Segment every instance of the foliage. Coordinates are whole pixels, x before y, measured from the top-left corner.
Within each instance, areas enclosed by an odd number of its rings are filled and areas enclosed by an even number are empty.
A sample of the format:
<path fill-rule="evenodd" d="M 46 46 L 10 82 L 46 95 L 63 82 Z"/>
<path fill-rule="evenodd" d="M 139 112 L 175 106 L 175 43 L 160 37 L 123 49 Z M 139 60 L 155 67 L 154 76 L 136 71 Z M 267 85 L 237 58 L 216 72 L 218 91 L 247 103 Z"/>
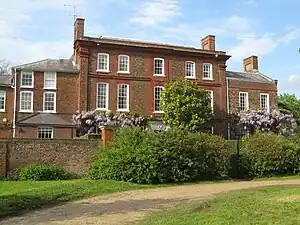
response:
<path fill-rule="evenodd" d="M 298 126 L 300 123 L 300 99 L 297 98 L 295 94 L 291 94 L 285 93 L 284 94 L 280 94 L 278 97 L 278 106 L 281 111 L 285 113 L 292 114 L 293 114 L 296 119 Z"/>
<path fill-rule="evenodd" d="M 112 181 L 102 181 L 80 180 L 69 180 L 67 181 L 41 181 L 37 182 L 31 181 L 0 181 L 0 217 L 18 214 L 34 209 L 40 208 L 44 206 L 51 206 L 60 204 L 65 202 L 99 195 L 136 189 L 148 188 L 152 186 L 144 185 L 140 185 L 122 182 Z M 34 224 L 33 220 L 31 224 Z"/>
<path fill-rule="evenodd" d="M 262 133 L 258 132 L 246 140 L 244 139 L 241 149 L 241 153 L 248 160 L 249 175 L 253 177 L 261 177 L 274 175 L 289 174 L 294 174 L 299 172 L 300 158 L 299 145 L 290 139 L 279 135 Z"/>
<path fill-rule="evenodd" d="M 9 74 L 9 70 L 10 64 L 6 59 L 0 59 L 0 76 L 4 75 L 8 75 Z"/>
<path fill-rule="evenodd" d="M 139 183 L 163 183 L 180 182 L 200 180 L 215 179 L 227 174 L 229 159 L 229 155 L 227 149 L 227 143 L 222 137 L 201 133 L 190 133 L 185 131 L 172 129 L 158 133 L 150 131 L 142 131 L 139 129 L 123 129 L 116 135 L 115 144 L 109 148 L 96 153 L 91 166 L 90 174 L 92 179 L 109 179 L 134 182 Z"/>
<path fill-rule="evenodd" d="M 133 127 L 138 126 L 143 128 L 147 126 L 147 119 L 136 114 L 132 115 L 129 114 L 121 113 L 118 115 L 113 115 L 113 114 L 109 109 L 106 113 L 95 111 L 91 111 L 87 112 L 78 110 L 73 116 L 73 120 L 77 127 L 77 136 L 82 136 L 86 134 L 96 133 L 99 127 L 100 126 L 107 125 L 111 125 L 119 127 Z"/>
<path fill-rule="evenodd" d="M 195 83 L 186 79 L 181 81 L 176 81 L 166 84 L 164 90 L 162 94 L 162 104 L 164 112 L 163 119 L 164 123 L 173 127 L 193 132 L 201 130 L 201 126 L 205 124 L 209 120 L 211 112 L 211 100 L 207 91 L 203 90 Z"/>
<path fill-rule="evenodd" d="M 64 180 L 68 178 L 68 176 L 63 169 L 56 165 L 35 164 L 30 164 L 25 166 L 19 170 L 18 175 L 18 179 L 22 181 L 28 181 L 26 180 L 37 181 L 56 180 Z"/>
<path fill-rule="evenodd" d="M 246 129 L 252 133 L 256 130 L 263 132 L 271 132 L 276 134 L 280 134 L 285 136 L 289 136 L 294 134 L 297 127 L 297 125 L 296 121 L 292 115 L 288 114 L 283 114 L 282 112 L 274 110 L 271 114 L 266 111 L 262 110 L 253 110 L 249 112 L 248 111 L 242 112 L 240 114 L 240 122 Z"/>

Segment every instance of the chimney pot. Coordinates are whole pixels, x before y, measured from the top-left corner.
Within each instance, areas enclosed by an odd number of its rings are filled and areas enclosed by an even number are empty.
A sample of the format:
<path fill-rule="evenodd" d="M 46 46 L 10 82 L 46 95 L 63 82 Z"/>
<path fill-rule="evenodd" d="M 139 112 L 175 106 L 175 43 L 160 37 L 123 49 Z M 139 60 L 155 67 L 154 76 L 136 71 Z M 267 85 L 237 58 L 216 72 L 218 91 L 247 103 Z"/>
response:
<path fill-rule="evenodd" d="M 258 56 L 254 56 L 254 55 L 244 59 L 243 62 L 244 68 L 244 72 L 258 72 Z"/>
<path fill-rule="evenodd" d="M 202 48 L 202 49 L 206 50 L 215 51 L 215 36 L 213 35 L 209 35 L 207 36 L 201 40 Z"/>

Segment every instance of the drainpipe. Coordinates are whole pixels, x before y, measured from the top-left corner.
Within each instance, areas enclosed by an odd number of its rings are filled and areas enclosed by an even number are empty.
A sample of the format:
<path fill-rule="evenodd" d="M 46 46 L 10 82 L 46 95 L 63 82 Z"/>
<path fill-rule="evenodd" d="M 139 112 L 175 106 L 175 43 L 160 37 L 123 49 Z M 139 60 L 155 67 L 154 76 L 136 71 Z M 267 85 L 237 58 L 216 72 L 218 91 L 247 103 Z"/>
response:
<path fill-rule="evenodd" d="M 16 101 L 17 97 L 16 96 L 17 90 L 16 86 L 17 80 L 17 75 L 16 68 L 14 68 L 14 86 L 13 84 L 14 92 L 14 100 L 13 115 L 13 138 L 15 138 L 16 134 Z"/>
<path fill-rule="evenodd" d="M 227 116 L 229 116 L 230 112 L 229 96 L 229 80 L 226 76 L 226 100 L 227 108 L 226 106 L 227 110 Z M 228 132 L 227 130 L 228 134 L 228 140 L 230 140 L 230 124 L 228 120 L 227 122 L 227 126 Z"/>

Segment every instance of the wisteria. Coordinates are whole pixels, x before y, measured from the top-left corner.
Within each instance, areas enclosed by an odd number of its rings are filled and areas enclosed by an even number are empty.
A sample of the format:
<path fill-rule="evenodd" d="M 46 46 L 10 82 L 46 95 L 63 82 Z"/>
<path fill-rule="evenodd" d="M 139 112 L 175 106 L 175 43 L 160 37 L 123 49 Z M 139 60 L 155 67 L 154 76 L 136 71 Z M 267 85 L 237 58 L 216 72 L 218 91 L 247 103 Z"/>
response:
<path fill-rule="evenodd" d="M 77 136 L 82 136 L 86 134 L 90 134 L 97 133 L 99 129 L 100 126 L 108 125 L 112 126 L 121 127 L 132 127 L 137 126 L 144 127 L 148 124 L 146 118 L 136 115 L 130 115 L 125 113 L 121 113 L 117 115 L 115 115 L 109 110 L 105 113 L 101 113 L 95 110 L 96 111 L 88 111 L 90 112 L 81 111 L 77 110 L 73 116 L 72 118 L 77 128 Z"/>
<path fill-rule="evenodd" d="M 282 112 L 278 111 L 275 110 L 270 113 L 266 111 L 262 110 L 253 110 L 251 111 L 247 111 L 239 113 L 240 119 L 239 123 L 249 132 L 252 133 L 256 130 L 259 130 L 263 132 L 270 132 L 283 135 L 286 136 L 294 135 L 297 127 L 296 119 L 290 114 L 283 114 Z"/>

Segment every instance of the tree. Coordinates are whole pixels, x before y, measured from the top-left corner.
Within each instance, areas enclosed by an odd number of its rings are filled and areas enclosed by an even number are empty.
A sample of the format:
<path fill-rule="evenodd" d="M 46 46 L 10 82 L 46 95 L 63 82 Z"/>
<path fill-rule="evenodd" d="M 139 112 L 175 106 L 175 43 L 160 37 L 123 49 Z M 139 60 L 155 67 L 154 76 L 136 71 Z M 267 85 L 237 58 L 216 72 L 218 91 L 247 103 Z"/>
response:
<path fill-rule="evenodd" d="M 3 75 L 7 75 L 9 74 L 9 70 L 10 64 L 7 60 L 3 59 L 0 59 L 0 76 Z"/>
<path fill-rule="evenodd" d="M 291 114 L 293 114 L 296 120 L 298 125 L 300 125 L 300 99 L 297 98 L 295 94 L 291 94 L 285 93 L 284 94 L 280 94 L 278 98 L 278 109 L 284 113 Z"/>
<path fill-rule="evenodd" d="M 171 82 L 166 85 L 162 94 L 162 107 L 164 111 L 163 120 L 165 124 L 170 126 L 176 127 L 183 130 L 187 130 L 193 132 L 200 131 L 202 126 L 210 119 L 211 111 L 211 100 L 208 92 L 202 89 L 195 83 L 191 81 L 187 80 L 177 81 Z"/>

